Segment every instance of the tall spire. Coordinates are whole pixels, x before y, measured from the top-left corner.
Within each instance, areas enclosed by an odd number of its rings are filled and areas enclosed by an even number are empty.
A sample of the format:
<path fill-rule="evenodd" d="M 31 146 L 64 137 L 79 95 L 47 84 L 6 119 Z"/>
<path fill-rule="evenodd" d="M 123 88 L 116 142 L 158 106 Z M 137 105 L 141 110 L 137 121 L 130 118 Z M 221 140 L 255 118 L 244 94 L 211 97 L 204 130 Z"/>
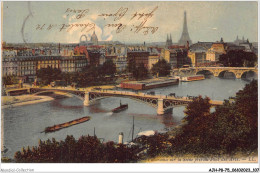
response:
<path fill-rule="evenodd" d="M 187 23 L 186 12 L 185 10 L 184 12 L 184 18 L 183 29 L 183 33 L 188 33 Z"/>
<path fill-rule="evenodd" d="M 186 45 L 186 44 L 188 40 L 189 44 L 192 44 L 192 41 L 191 41 L 189 36 L 187 24 L 186 11 L 184 11 L 184 18 L 183 29 L 181 37 L 179 41 L 179 45 Z"/>
<path fill-rule="evenodd" d="M 170 33 L 170 39 L 168 33 L 167 36 L 166 47 L 173 45 L 172 44 L 172 38 Z"/>

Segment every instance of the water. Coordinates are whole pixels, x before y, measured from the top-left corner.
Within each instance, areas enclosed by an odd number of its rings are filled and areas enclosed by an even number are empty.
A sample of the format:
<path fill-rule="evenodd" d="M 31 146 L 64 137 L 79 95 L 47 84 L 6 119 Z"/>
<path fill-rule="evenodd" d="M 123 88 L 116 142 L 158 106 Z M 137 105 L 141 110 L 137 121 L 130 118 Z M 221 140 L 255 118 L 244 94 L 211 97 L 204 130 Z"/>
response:
<path fill-rule="evenodd" d="M 58 140 L 64 140 L 67 135 L 72 135 L 77 139 L 83 135 L 94 135 L 94 127 L 95 129 L 95 135 L 105 141 L 118 141 L 118 134 L 123 131 L 124 137 L 124 141 L 130 141 L 132 134 L 131 130 L 133 123 L 133 115 L 135 118 L 135 127 L 134 136 L 136 136 L 139 132 L 149 130 L 156 130 L 161 131 L 173 128 L 181 123 L 184 116 L 183 111 L 186 107 L 177 107 L 173 109 L 173 113 L 168 115 L 158 116 L 156 112 L 156 109 L 146 104 L 127 98 L 119 98 L 115 97 L 107 98 L 98 101 L 93 105 L 89 107 L 83 106 L 83 101 L 75 97 L 69 97 L 71 98 L 58 99 L 50 102 L 40 103 L 32 105 L 27 105 L 19 107 L 2 109 L 2 117 L 4 121 L 4 145 L 9 149 L 5 156 L 13 158 L 15 152 L 21 150 L 22 147 L 33 146 L 37 146 L 39 139 L 44 140 L 55 138 Z M 158 94 L 163 94 L 176 93 L 177 96 L 196 96 L 198 95 L 207 96 L 215 100 L 222 100 L 234 95 L 238 90 L 242 89 L 247 82 L 239 79 L 223 79 L 212 77 L 214 78 L 207 79 L 200 81 L 189 82 L 167 87 L 148 90 L 143 92 L 154 91 Z M 91 116 L 91 120 L 80 124 L 51 133 L 46 134 L 41 132 L 47 127 L 73 120 L 85 116 Z M 112 109 L 119 106 L 120 100 L 123 104 L 127 102 L 129 106 L 127 110 L 119 113 L 111 113 Z"/>
<path fill-rule="evenodd" d="M 204 80 L 199 81 L 187 82 L 182 82 L 178 85 L 155 89 L 157 90 L 152 89 L 148 91 L 155 91 L 156 94 L 163 94 L 176 93 L 176 96 L 185 96 L 189 95 L 192 96 L 196 96 L 200 95 L 204 97 L 207 96 L 213 100 L 222 100 L 227 99 L 231 96 L 235 96 L 236 92 L 239 90 L 243 89 L 244 85 L 249 82 L 244 80 L 236 79 L 221 79 L 216 77 L 212 77 Z"/>

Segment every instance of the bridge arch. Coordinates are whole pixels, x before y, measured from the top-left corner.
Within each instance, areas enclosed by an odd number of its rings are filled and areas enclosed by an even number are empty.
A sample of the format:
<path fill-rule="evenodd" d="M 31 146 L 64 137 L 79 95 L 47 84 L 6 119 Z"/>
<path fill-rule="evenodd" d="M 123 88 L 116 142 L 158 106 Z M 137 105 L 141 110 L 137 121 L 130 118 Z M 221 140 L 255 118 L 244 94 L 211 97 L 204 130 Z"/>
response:
<path fill-rule="evenodd" d="M 224 76 L 225 78 L 227 74 L 231 74 L 230 77 L 235 78 L 237 78 L 237 76 L 235 72 L 227 70 L 222 70 L 224 71 L 220 71 L 218 75 L 218 77 L 224 78 Z"/>
<path fill-rule="evenodd" d="M 38 95 L 44 93 L 52 92 L 55 93 L 59 93 L 60 92 L 68 94 L 72 96 L 74 96 L 83 101 L 84 101 L 84 97 L 83 93 L 81 94 L 76 94 L 66 91 L 60 90 L 62 91 L 56 90 L 43 90 L 45 91 L 41 91 L 33 92 L 32 95 Z"/>
<path fill-rule="evenodd" d="M 156 110 L 158 101 L 157 99 L 153 99 L 138 97 L 140 98 L 130 96 L 122 95 L 114 95 L 108 96 L 110 95 L 96 97 L 90 96 L 92 95 L 91 93 L 89 97 L 90 99 L 90 104 L 93 104 L 95 101 L 107 98 L 115 97 L 122 98 L 126 98 L 140 102 L 155 108 Z"/>
<path fill-rule="evenodd" d="M 247 71 L 246 71 L 242 73 L 241 78 L 245 78 L 243 79 L 248 78 L 253 78 L 257 77 L 257 73 L 255 71 L 251 70 Z"/>
<path fill-rule="evenodd" d="M 202 70 L 198 70 L 196 73 L 196 75 L 199 74 L 207 74 L 214 75 L 214 71 L 207 69 L 200 69 Z"/>
<path fill-rule="evenodd" d="M 195 73 L 197 71 L 195 69 L 189 68 L 181 68 L 180 70 L 179 68 L 178 75 L 184 74 L 185 75 L 190 75 Z"/>

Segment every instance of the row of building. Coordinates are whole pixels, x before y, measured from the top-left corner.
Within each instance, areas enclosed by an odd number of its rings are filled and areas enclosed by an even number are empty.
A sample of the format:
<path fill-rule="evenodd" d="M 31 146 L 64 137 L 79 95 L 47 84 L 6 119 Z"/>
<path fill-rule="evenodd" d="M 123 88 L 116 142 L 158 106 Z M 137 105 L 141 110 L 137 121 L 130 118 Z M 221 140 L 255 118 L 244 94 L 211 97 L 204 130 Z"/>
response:
<path fill-rule="evenodd" d="M 222 40 L 215 42 L 199 42 L 194 44 L 190 46 L 188 53 L 188 57 L 190 58 L 192 66 L 196 67 L 197 66 L 207 66 L 213 62 L 218 62 L 219 60 L 220 55 L 225 54 L 226 54 L 230 51 L 237 51 L 241 50 L 247 52 L 252 52 L 256 54 L 257 56 L 258 51 L 257 46 L 250 43 L 247 38 L 247 40 L 238 40 L 238 39 L 233 42 L 224 42 L 222 38 L 220 39 Z"/>
<path fill-rule="evenodd" d="M 161 59 L 165 59 L 170 64 L 172 69 L 180 68 L 184 65 L 197 66 L 207 66 L 215 63 L 219 60 L 219 56 L 227 53 L 232 50 L 240 50 L 257 53 L 257 49 L 247 40 L 231 43 L 225 43 L 222 38 L 219 42 L 199 42 L 189 46 L 189 44 L 181 46 L 170 44 L 168 39 L 165 46 L 146 46 L 145 44 L 135 45 L 127 45 L 119 43 L 115 44 L 92 45 L 76 44 L 47 44 L 36 47 L 25 45 L 23 46 L 3 44 L 2 53 L 2 72 L 3 76 L 10 76 L 10 75 L 22 77 L 26 81 L 33 81 L 36 76 L 37 70 L 48 67 L 57 68 L 64 72 L 76 72 L 89 65 L 95 66 L 102 65 L 107 60 L 112 60 L 115 64 L 118 72 L 124 72 L 130 62 L 134 62 L 135 66 L 140 66 L 142 64 L 149 70 Z"/>
<path fill-rule="evenodd" d="M 3 77 L 8 76 L 17 76 L 21 78 L 24 82 L 31 82 L 35 79 L 37 71 L 38 70 L 42 68 L 46 68 L 48 67 L 60 69 L 63 72 L 75 72 L 79 71 L 84 67 L 86 66 L 88 62 L 85 56 L 19 56 L 21 57 L 3 58 L 2 61 L 2 75 Z"/>

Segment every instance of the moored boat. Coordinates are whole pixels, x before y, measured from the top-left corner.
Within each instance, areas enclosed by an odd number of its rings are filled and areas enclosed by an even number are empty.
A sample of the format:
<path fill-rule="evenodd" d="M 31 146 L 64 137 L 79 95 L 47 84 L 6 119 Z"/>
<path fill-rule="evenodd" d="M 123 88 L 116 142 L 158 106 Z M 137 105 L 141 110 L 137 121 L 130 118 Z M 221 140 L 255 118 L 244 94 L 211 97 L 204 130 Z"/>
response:
<path fill-rule="evenodd" d="M 91 117 L 87 116 L 85 117 L 84 117 L 77 119 L 64 123 L 56 125 L 50 127 L 46 127 L 44 131 L 46 133 L 52 132 L 65 128 L 81 123 L 85 122 L 86 121 L 90 120 L 90 118 Z"/>
<path fill-rule="evenodd" d="M 112 110 L 113 113 L 117 113 L 124 110 L 128 109 L 128 104 L 121 104 L 121 100 L 120 102 L 120 106 Z"/>
<path fill-rule="evenodd" d="M 192 75 L 194 76 L 189 76 L 183 77 L 182 76 L 181 81 L 185 82 L 194 81 L 201 80 L 205 79 L 204 75 Z"/>

